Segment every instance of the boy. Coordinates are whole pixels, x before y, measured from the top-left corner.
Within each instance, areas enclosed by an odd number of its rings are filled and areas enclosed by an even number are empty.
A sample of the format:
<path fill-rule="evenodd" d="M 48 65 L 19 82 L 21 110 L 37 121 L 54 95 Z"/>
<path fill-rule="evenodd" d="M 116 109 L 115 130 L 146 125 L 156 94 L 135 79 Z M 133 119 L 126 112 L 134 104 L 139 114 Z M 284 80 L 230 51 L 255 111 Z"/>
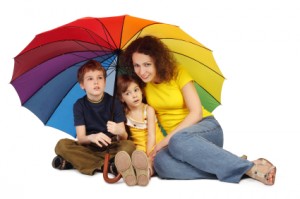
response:
<path fill-rule="evenodd" d="M 125 129 L 124 123 L 126 119 L 121 103 L 117 100 L 113 101 L 113 97 L 104 92 L 106 84 L 106 71 L 98 61 L 90 60 L 83 65 L 78 71 L 77 77 L 81 88 L 87 92 L 85 96 L 77 100 L 73 108 L 74 118 L 74 122 L 76 129 L 77 140 L 66 139 L 62 139 L 56 144 L 55 151 L 57 155 L 53 160 L 52 165 L 53 167 L 61 170 L 74 168 L 84 174 L 92 175 L 97 171 L 103 171 L 104 158 L 107 146 L 110 145 L 110 153 L 111 157 L 109 168 L 110 172 L 116 175 L 117 171 L 114 165 L 114 157 L 117 152 L 124 150 L 130 154 L 135 150 L 135 146 L 132 141 L 127 140 L 128 135 Z M 116 143 L 112 143 L 112 137 L 116 135 L 119 137 L 120 141 Z M 112 113 L 115 122 L 111 121 Z M 114 105 L 114 110 L 111 109 Z"/>

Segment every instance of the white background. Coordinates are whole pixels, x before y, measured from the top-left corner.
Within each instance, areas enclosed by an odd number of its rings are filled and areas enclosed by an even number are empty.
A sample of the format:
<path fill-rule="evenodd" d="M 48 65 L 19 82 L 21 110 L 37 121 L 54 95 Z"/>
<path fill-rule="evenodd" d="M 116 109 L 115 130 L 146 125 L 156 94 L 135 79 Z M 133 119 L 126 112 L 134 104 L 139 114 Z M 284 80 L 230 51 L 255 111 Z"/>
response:
<path fill-rule="evenodd" d="M 102 198 L 106 197 L 139 198 L 223 198 L 300 198 L 300 192 L 295 185 L 299 183 L 299 119 L 300 104 L 299 86 L 300 46 L 299 13 L 300 7 L 298 1 L 260 0 L 243 1 L 237 0 L 196 0 L 99 0 L 69 1 L 12 0 L 0 2 L 0 22 L 1 27 L 0 44 L 0 101 L 0 123 L 1 127 L 0 138 L 0 198 Z M 102 17 L 113 16 L 127 14 L 138 17 L 178 25 L 196 39 L 214 51 L 215 58 L 226 78 L 222 94 L 222 106 L 218 107 L 214 113 L 224 129 L 225 139 L 224 148 L 238 155 L 247 154 L 250 159 L 265 157 L 275 164 L 278 170 L 276 184 L 270 187 L 250 179 L 243 180 L 238 184 L 230 184 L 214 180 L 172 181 L 153 178 L 147 187 L 127 187 L 122 181 L 112 185 L 104 183 L 101 173 L 91 176 L 83 175 L 76 171 L 58 171 L 51 167 L 56 142 L 61 138 L 69 137 L 67 134 L 43 125 L 30 111 L 20 105 L 19 97 L 13 87 L 9 84 L 12 74 L 14 63 L 13 59 L 33 38 L 37 34 L 83 17 Z"/>

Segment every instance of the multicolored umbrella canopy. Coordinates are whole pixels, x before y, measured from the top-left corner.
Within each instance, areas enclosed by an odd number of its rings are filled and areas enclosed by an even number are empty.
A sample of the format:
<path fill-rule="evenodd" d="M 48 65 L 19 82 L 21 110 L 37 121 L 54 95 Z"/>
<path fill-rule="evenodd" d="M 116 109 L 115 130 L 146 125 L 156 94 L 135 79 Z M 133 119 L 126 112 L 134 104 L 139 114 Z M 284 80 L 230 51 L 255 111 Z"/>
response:
<path fill-rule="evenodd" d="M 73 124 L 73 112 L 72 110 L 74 102 L 85 94 L 77 82 L 77 70 L 86 60 L 94 59 L 100 62 L 106 68 L 108 76 L 106 92 L 113 95 L 117 65 L 120 52 L 134 40 L 139 37 L 147 35 L 152 35 L 161 39 L 170 49 L 179 63 L 190 73 L 195 80 L 195 84 L 203 105 L 208 110 L 212 112 L 221 102 L 221 92 L 224 78 L 213 57 L 212 51 L 207 48 L 186 33 L 178 26 L 163 23 L 125 15 L 112 17 L 98 18 L 88 17 L 79 19 L 51 30 L 36 35 L 34 39 L 14 58 L 15 62 L 11 83 L 17 91 L 22 105 L 34 113 L 44 124 L 61 130 L 75 137 L 76 135 L 75 128 Z"/>

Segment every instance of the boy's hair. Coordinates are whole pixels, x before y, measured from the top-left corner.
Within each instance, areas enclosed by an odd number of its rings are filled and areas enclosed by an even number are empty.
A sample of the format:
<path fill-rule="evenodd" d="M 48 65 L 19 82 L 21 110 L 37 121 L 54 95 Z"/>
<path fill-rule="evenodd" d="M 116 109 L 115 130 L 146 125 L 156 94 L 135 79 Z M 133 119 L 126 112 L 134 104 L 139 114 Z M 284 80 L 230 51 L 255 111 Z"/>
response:
<path fill-rule="evenodd" d="M 92 71 L 99 70 L 97 71 L 102 71 L 104 77 L 106 80 L 106 71 L 104 67 L 97 61 L 93 60 L 90 60 L 85 63 L 85 64 L 80 67 L 77 73 L 77 79 L 79 83 L 82 83 L 83 81 L 84 76 L 87 72 Z"/>

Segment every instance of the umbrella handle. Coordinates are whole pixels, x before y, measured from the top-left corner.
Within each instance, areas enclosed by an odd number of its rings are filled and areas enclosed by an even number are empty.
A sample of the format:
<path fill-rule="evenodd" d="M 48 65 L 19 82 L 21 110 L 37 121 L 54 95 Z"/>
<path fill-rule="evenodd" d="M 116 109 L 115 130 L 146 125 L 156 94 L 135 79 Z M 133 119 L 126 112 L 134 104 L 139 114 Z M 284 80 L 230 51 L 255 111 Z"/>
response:
<path fill-rule="evenodd" d="M 108 170 L 110 155 L 111 154 L 107 153 L 106 152 L 104 161 L 103 176 L 104 180 L 108 183 L 114 183 L 118 182 L 121 178 L 122 177 L 120 173 L 116 176 L 113 178 L 109 178 L 108 175 Z"/>

